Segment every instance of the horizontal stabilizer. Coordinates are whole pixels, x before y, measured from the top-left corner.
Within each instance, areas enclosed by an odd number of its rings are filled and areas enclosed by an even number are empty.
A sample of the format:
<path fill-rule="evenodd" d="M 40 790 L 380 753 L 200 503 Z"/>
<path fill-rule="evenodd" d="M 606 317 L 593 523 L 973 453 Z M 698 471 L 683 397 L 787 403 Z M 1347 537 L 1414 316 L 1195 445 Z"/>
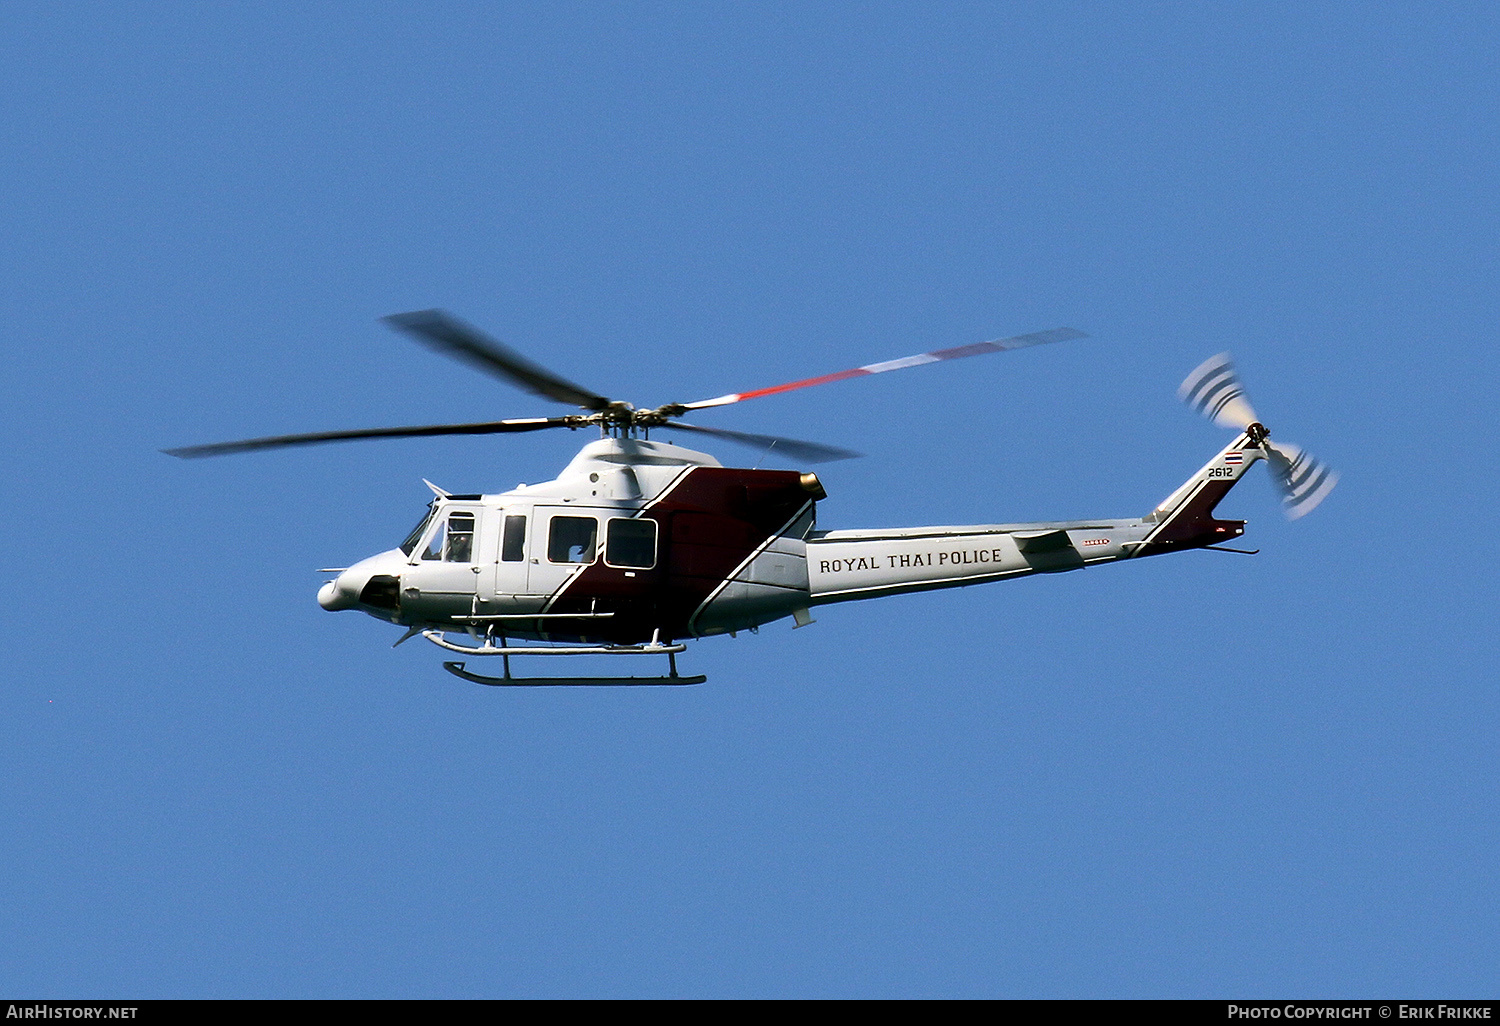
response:
<path fill-rule="evenodd" d="M 1059 572 L 1076 569 L 1086 565 L 1082 555 L 1073 545 L 1066 530 L 1059 529 L 1018 532 L 1012 535 L 1020 551 L 1031 568 L 1039 572 Z"/>
<path fill-rule="evenodd" d="M 1064 529 L 1049 530 L 1014 533 L 1012 536 L 1021 552 L 1027 556 L 1058 552 L 1072 548 L 1068 534 Z"/>

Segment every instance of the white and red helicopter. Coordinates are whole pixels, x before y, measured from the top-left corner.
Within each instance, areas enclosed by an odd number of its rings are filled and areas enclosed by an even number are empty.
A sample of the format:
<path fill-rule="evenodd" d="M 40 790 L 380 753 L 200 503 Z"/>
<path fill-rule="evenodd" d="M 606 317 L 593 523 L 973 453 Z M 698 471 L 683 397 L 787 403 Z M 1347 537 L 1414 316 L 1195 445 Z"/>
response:
<path fill-rule="evenodd" d="M 817 529 L 815 505 L 827 495 L 815 473 L 726 467 L 708 454 L 650 439 L 651 430 L 668 428 L 756 446 L 811 464 L 859 454 L 810 442 L 687 424 L 679 418 L 697 411 L 822 384 L 942 361 L 1085 337 L 1069 327 L 947 349 L 713 399 L 641 409 L 576 386 L 440 310 L 391 315 L 386 322 L 434 349 L 544 397 L 586 411 L 554 417 L 288 435 L 167 450 L 172 456 L 199 457 L 356 439 L 509 433 L 555 428 L 598 427 L 602 437 L 586 445 L 555 480 L 495 494 L 451 494 L 436 487 L 426 515 L 401 545 L 339 570 L 317 593 L 324 610 L 359 610 L 408 629 L 396 645 L 418 634 L 444 649 L 468 656 L 502 656 L 503 677 L 475 675 L 462 661 L 442 664 L 462 679 L 492 686 L 697 684 L 706 677 L 678 675 L 675 658 L 689 639 L 753 629 L 788 616 L 803 627 L 818 605 L 1002 580 L 1196 548 L 1220 548 L 1243 533 L 1245 522 L 1214 518 L 1216 505 L 1256 461 L 1267 460 L 1293 519 L 1310 511 L 1332 490 L 1338 475 L 1294 445 L 1273 444 L 1247 401 L 1227 352 L 1205 362 L 1184 381 L 1179 394 L 1200 413 L 1238 433 L 1230 443 L 1146 516 L 1123 519 L 830 531 Z M 510 655 L 666 654 L 670 673 L 657 677 L 513 677 Z"/>

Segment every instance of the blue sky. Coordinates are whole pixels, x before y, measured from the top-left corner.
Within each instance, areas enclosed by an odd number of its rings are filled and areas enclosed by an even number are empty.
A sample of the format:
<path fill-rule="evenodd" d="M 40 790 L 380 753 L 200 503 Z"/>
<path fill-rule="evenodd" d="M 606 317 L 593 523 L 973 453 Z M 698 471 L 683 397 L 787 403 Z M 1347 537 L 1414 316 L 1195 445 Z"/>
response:
<path fill-rule="evenodd" d="M 1500 924 L 1495 598 L 1487 541 L 1497 493 L 1487 448 L 1496 376 L 1497 17 L 1491 5 L 720 4 L 126 5 L 12 3 L 0 15 L 0 256 L 4 533 L 20 547 L 0 639 L 0 992 L 37 997 L 930 996 L 1494 996 Z M 1274 437 L 1307 445 L 1344 475 L 1317 513 L 1290 525 L 1258 472 L 1221 509 L 1246 520 L 1255 558 L 1194 553 L 1018 582 L 821 609 L 816 626 L 693 643 L 682 665 L 711 679 L 698 689 L 509 692 L 473 687 L 442 673 L 439 652 L 366 617 L 318 609 L 316 572 L 397 544 L 429 498 L 423 476 L 453 491 L 496 491 L 555 475 L 583 435 L 399 441 L 180 463 L 158 449 L 261 434 L 538 415 L 557 409 L 419 349 L 376 323 L 383 313 L 449 308 L 573 380 L 638 403 L 689 401 L 936 348 L 1069 324 L 1091 339 L 854 381 L 714 411 L 714 425 L 810 438 L 870 454 L 825 468 L 824 528 L 1142 515 L 1227 440 L 1172 394 L 1199 360 L 1230 348 Z"/>

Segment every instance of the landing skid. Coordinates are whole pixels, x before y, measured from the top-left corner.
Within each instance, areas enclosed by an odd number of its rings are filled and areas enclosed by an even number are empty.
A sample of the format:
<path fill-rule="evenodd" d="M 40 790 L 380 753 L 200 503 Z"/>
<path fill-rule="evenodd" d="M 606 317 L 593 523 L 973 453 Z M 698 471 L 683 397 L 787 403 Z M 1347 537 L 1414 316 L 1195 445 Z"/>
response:
<path fill-rule="evenodd" d="M 504 668 L 504 676 L 494 677 L 467 672 L 464 662 L 446 661 L 442 664 L 445 670 L 465 680 L 488 686 L 548 687 L 555 686 L 678 686 L 705 683 L 706 675 L 682 676 L 677 673 L 675 655 L 687 647 L 681 643 L 661 642 L 660 631 L 655 632 L 650 643 L 631 645 L 538 646 L 511 646 L 502 636 L 500 645 L 494 645 L 488 632 L 482 639 L 476 629 L 469 632 L 479 644 L 474 647 L 458 645 L 448 641 L 439 630 L 428 629 L 421 632 L 426 639 L 442 648 L 468 655 L 501 655 Z M 511 655 L 646 655 L 666 654 L 669 662 L 669 675 L 656 677 L 566 677 L 520 678 L 511 676 L 510 659 Z"/>
<path fill-rule="evenodd" d="M 486 686 L 519 687 L 581 686 L 592 687 L 617 686 L 679 686 L 700 684 L 706 681 L 706 675 L 684 676 L 673 675 L 657 677 L 584 677 L 520 678 L 508 676 L 498 677 L 485 676 L 466 671 L 464 662 L 444 661 L 443 668 L 454 675 L 468 681 Z"/>

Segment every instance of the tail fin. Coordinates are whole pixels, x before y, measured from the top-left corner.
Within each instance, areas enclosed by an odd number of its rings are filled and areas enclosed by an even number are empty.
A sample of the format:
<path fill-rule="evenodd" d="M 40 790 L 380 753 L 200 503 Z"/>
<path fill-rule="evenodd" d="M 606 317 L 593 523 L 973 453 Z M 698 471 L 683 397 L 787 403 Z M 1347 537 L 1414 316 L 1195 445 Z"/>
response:
<path fill-rule="evenodd" d="M 1136 555 L 1161 552 L 1170 549 L 1196 548 L 1233 539 L 1243 534 L 1245 521 L 1218 520 L 1212 516 L 1214 509 L 1254 463 L 1267 457 L 1264 446 L 1265 430 L 1258 424 L 1253 424 L 1240 433 L 1238 437 L 1163 501 L 1144 521 L 1157 525 L 1137 550 Z"/>

